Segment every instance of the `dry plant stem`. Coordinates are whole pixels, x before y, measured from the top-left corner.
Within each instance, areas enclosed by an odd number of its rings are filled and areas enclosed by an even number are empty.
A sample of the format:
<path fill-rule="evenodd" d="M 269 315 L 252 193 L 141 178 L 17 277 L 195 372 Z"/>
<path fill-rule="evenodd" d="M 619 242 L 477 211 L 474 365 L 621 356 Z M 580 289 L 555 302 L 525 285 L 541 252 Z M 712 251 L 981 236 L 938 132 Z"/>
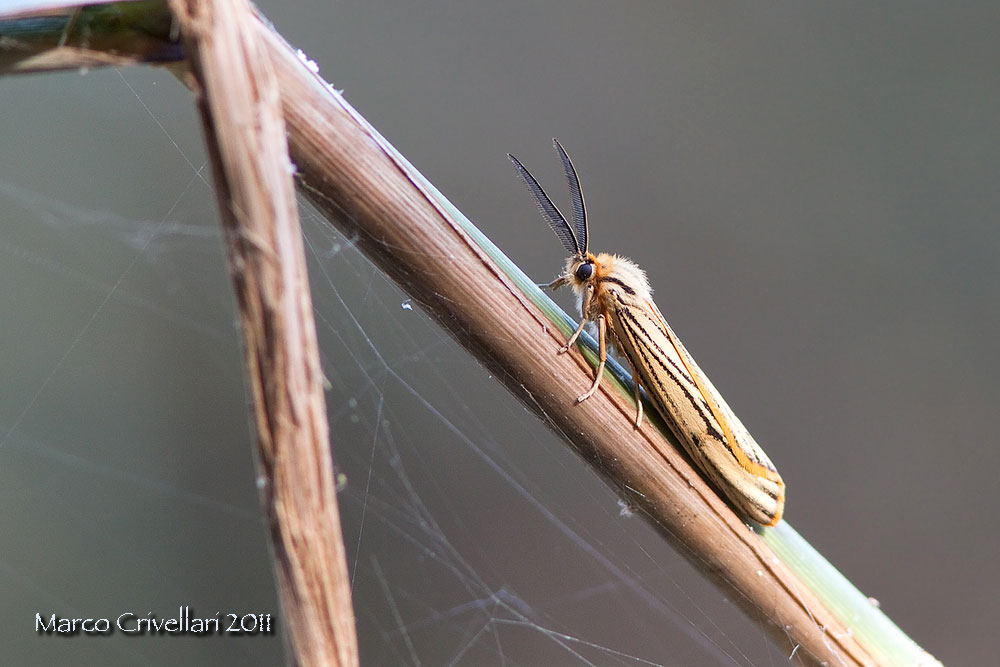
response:
<path fill-rule="evenodd" d="M 71 3 L 63 7 L 53 6 L 32 11 L 14 12 L 0 8 L 0 74 L 11 74 L 111 66 L 121 67 L 147 62 L 172 62 L 180 59 L 181 51 L 172 28 L 172 15 L 164 3 L 158 0 L 113 3 L 82 6 L 78 0 L 76 6 Z"/>
<path fill-rule="evenodd" d="M 283 623 L 298 665 L 352 667 L 359 662 L 345 553 L 341 537 L 315 328 L 279 95 L 269 55 L 258 38 L 249 4 L 244 0 L 171 0 L 171 6 L 179 20 L 193 74 L 214 174 L 230 268 L 235 286 L 243 332 L 245 362 L 253 399 L 263 497 L 274 551 Z"/>
<path fill-rule="evenodd" d="M 557 429 L 609 482 L 644 510 L 671 542 L 745 608 L 752 618 L 759 618 L 799 664 L 872 665 L 875 661 L 836 618 L 795 578 L 760 539 L 739 520 L 655 427 L 633 428 L 634 404 L 607 383 L 589 400 L 578 405 L 572 400 L 589 386 L 592 370 L 578 353 L 556 355 L 565 338 L 450 216 L 444 201 L 411 171 L 409 165 L 340 97 L 307 70 L 281 38 L 261 23 L 256 36 L 270 50 L 279 80 L 292 153 L 304 191 L 357 243 L 361 250 L 409 293 L 531 409 Z"/>

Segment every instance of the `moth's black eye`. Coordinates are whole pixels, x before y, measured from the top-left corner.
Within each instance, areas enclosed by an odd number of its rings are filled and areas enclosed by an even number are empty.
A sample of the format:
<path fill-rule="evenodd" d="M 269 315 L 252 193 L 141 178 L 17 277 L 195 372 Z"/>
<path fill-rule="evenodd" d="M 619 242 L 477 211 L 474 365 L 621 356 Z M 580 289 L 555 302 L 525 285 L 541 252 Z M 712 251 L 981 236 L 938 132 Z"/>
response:
<path fill-rule="evenodd" d="M 575 274 L 576 278 L 581 281 L 586 281 L 590 279 L 593 274 L 594 268 L 593 264 L 589 262 L 586 262 L 577 267 Z"/>

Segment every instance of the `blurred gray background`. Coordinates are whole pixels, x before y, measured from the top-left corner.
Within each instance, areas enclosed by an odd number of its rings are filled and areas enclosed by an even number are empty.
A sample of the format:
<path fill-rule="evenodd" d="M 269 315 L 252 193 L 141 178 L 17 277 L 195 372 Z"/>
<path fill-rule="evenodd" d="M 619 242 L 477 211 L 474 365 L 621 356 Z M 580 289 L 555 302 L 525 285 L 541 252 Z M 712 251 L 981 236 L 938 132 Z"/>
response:
<path fill-rule="evenodd" d="M 787 520 L 924 647 L 948 665 L 992 665 L 998 600 L 997 404 L 1000 397 L 1000 225 L 1000 72 L 999 9 L 990 2 L 949 10 L 925 4 L 720 6 L 701 3 L 345 3 L 261 3 L 262 9 L 366 117 L 529 274 L 547 282 L 560 269 L 564 252 L 534 210 L 504 155 L 516 153 L 561 203 L 566 199 L 551 136 L 563 141 L 580 171 L 591 216 L 592 247 L 629 255 L 647 269 L 662 312 L 779 468 L 788 485 Z M 234 312 L 197 120 L 188 92 L 161 70 L 131 68 L 0 80 L 0 309 L 0 507 L 0 642 L 9 665 L 272 665 L 283 661 L 281 636 L 56 638 L 35 635 L 33 615 L 114 616 L 125 611 L 169 617 L 182 604 L 203 615 L 270 612 L 281 623 L 256 492 Z M 336 460 L 347 481 L 341 503 L 364 664 L 371 665 L 756 665 L 787 664 L 791 646 L 776 646 L 638 518 L 623 517 L 612 492 L 341 238 L 304 210 Z"/>

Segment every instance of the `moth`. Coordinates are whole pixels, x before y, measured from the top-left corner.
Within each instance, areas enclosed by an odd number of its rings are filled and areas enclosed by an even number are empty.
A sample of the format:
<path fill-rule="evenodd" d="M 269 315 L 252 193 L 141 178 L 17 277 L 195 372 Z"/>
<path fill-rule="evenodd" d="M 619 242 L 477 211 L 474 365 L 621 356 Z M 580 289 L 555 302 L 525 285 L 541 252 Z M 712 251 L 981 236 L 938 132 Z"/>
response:
<path fill-rule="evenodd" d="M 645 272 L 630 259 L 609 253 L 590 253 L 587 214 L 577 171 L 560 142 L 553 140 L 568 182 L 573 212 L 572 226 L 529 172 L 514 155 L 508 155 L 547 223 L 569 253 L 563 273 L 547 286 L 553 290 L 569 285 L 577 295 L 582 317 L 575 331 L 557 353 L 567 353 L 589 321 L 596 325 L 600 358 L 593 384 L 576 402 L 583 402 L 598 390 L 605 368 L 608 343 L 612 344 L 630 363 L 637 407 L 635 427 L 641 426 L 643 413 L 640 386 L 703 474 L 727 499 L 740 517 L 764 526 L 775 526 L 782 518 L 785 496 L 784 482 L 774 466 L 693 359 L 655 305 Z"/>

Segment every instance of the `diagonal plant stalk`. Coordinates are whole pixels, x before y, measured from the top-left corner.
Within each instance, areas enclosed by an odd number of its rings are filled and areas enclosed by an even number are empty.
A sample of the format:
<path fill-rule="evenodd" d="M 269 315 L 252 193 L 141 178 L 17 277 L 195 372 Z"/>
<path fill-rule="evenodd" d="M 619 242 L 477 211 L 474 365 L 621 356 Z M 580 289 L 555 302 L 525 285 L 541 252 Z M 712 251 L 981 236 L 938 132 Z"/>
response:
<path fill-rule="evenodd" d="M 502 381 L 525 405 L 548 423 L 623 496 L 643 513 L 671 543 L 724 591 L 765 624 L 777 642 L 804 664 L 883 665 L 939 665 L 784 522 L 775 528 L 751 532 L 696 474 L 663 424 L 649 422 L 636 432 L 632 427 L 632 393 L 626 373 L 613 363 L 600 391 L 582 405 L 572 401 L 589 384 L 595 355 L 593 341 L 586 340 L 583 354 L 555 355 L 575 323 L 446 199 L 261 19 L 253 36 L 267 50 L 276 74 L 299 187 L 345 235 L 358 239 L 358 247 Z M 11 71 L 7 53 L 0 53 L 0 71 Z"/>
<path fill-rule="evenodd" d="M 610 370 L 615 379 L 584 404 L 574 405 L 573 399 L 588 385 L 596 355 L 592 339 L 585 346 L 586 364 L 575 355 L 554 355 L 576 324 L 339 95 L 300 62 L 280 37 L 261 25 L 261 38 L 270 43 L 284 94 L 285 115 L 301 189 L 367 255 L 481 361 L 530 409 L 544 419 L 631 503 L 640 508 L 678 549 L 754 615 L 765 618 L 776 640 L 809 664 L 932 665 L 938 662 L 914 643 L 817 553 L 785 522 L 759 536 L 743 525 L 691 467 L 663 424 L 632 430 L 632 389 L 626 373 L 617 363 Z"/>

